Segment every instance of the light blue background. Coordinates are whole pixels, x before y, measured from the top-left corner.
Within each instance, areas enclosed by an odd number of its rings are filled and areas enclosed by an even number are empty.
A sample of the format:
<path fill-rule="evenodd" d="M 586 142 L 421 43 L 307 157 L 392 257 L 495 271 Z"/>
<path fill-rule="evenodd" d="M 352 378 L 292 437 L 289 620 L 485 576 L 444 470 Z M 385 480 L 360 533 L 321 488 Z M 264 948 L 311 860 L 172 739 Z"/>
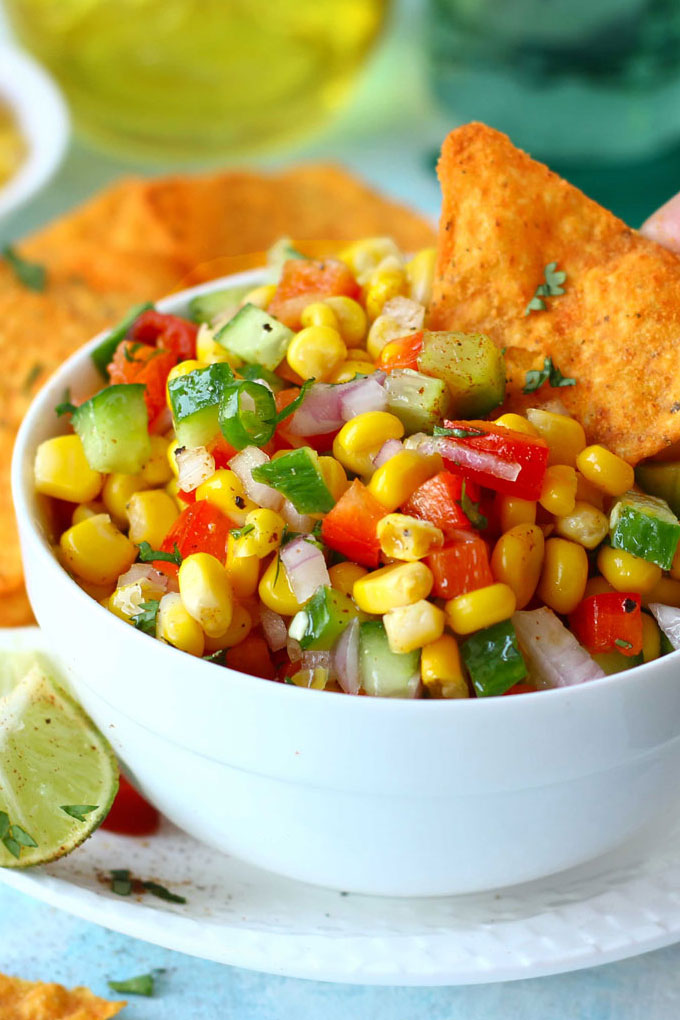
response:
<path fill-rule="evenodd" d="M 152 999 L 133 999 L 123 1015 L 127 1020 L 390 1020 L 680 1020 L 680 945 L 629 961 L 563 976 L 516 983 L 459 988 L 410 989 L 343 986 L 271 977 L 189 958 L 87 924 L 0 886 L 0 970 L 31 980 L 55 981 L 71 986 L 84 983 L 101 995 L 107 995 L 106 979 L 124 979 L 161 967 L 166 971 L 157 980 L 157 996 Z M 332 158 L 347 163 L 383 189 L 436 217 L 439 198 L 430 158 L 450 124 L 433 111 L 428 100 L 418 56 L 411 44 L 412 3 L 400 9 L 400 21 L 367 69 L 351 105 L 324 134 L 284 158 Z M 74 146 L 52 186 L 17 216 L 0 226 L 0 242 L 19 236 L 77 202 L 120 173 L 133 169 Z M 395 104 L 389 87 L 396 69 L 400 86 L 400 102 Z M 0 11 L 0 39 L 4 36 Z"/>

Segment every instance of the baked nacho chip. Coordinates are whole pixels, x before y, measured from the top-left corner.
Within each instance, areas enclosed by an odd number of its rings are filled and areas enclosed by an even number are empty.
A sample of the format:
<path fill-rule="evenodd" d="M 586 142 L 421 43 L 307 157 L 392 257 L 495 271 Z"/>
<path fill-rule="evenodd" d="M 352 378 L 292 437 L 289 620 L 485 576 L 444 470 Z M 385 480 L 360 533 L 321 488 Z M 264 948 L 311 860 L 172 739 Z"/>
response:
<path fill-rule="evenodd" d="M 591 442 L 601 442 L 633 464 L 680 440 L 680 258 L 645 238 L 541 164 L 513 146 L 506 136 L 481 124 L 471 124 L 452 131 L 444 143 L 438 169 L 443 195 L 436 276 L 428 323 L 433 328 L 488 333 L 500 347 L 524 349 L 530 355 L 531 369 L 540 369 L 547 356 L 565 377 L 576 378 L 576 385 L 553 388 L 547 383 L 529 395 L 522 393 L 523 380 L 516 355 L 510 364 L 507 406 L 519 410 L 557 398 L 582 422 Z M 567 274 L 558 294 L 546 286 L 546 269 Z M 527 308 L 537 297 L 546 307 Z"/>
<path fill-rule="evenodd" d="M 4 1020 L 108 1020 L 118 1014 L 125 1006 L 126 1002 L 110 1002 L 96 997 L 89 989 L 81 987 L 69 990 L 58 984 L 26 981 L 21 979 L 0 974 L 0 1017 Z"/>

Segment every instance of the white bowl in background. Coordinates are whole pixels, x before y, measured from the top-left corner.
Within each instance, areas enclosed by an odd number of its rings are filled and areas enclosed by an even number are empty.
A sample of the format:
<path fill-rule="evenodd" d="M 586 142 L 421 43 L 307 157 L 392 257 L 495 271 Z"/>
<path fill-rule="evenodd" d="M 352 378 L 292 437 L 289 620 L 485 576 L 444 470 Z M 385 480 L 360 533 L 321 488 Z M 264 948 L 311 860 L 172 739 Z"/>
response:
<path fill-rule="evenodd" d="M 0 217 L 15 211 L 42 188 L 55 172 L 64 155 L 70 134 L 70 123 L 68 111 L 61 93 L 51 77 L 29 56 L 12 45 L 0 44 L 0 100 L 6 103 L 14 113 L 28 146 L 27 155 L 15 175 L 0 188 Z"/>
<path fill-rule="evenodd" d="M 83 592 L 61 567 L 52 552 L 33 487 L 33 459 L 39 442 L 68 428 L 52 411 L 68 386 L 76 400 L 87 396 L 102 384 L 89 358 L 96 339 L 71 356 L 35 398 L 18 433 L 11 477 L 29 594 L 38 622 L 68 668 L 75 692 L 148 797 L 174 822 L 204 842 L 280 874 L 341 890 L 403 896 L 451 894 L 511 885 L 560 871 L 609 851 L 649 824 L 671 816 L 680 775 L 680 653 L 582 686 L 515 696 L 463 701 L 390 700 L 302 689 L 249 676 L 184 655 L 128 626 Z M 158 305 L 164 311 L 185 314 L 189 297 L 225 286 L 224 279 L 170 297 Z M 231 277 L 233 284 L 261 282 L 259 272 Z"/>

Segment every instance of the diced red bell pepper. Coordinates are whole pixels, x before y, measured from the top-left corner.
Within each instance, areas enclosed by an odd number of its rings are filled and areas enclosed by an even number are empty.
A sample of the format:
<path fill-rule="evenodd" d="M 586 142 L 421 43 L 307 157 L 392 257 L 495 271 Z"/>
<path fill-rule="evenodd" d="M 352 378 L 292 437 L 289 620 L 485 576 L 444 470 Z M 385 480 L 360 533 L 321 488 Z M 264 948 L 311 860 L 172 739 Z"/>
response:
<path fill-rule="evenodd" d="M 528 684 L 521 682 L 514 685 L 506 691 L 505 691 L 503 696 L 514 695 L 529 693 L 534 693 L 536 689 Z"/>
<path fill-rule="evenodd" d="M 155 346 L 173 352 L 178 362 L 196 358 L 196 340 L 198 329 L 195 323 L 173 315 L 161 313 L 153 308 L 142 313 L 133 324 L 130 329 L 129 336 L 134 340 Z"/>
<path fill-rule="evenodd" d="M 284 263 L 281 277 L 274 295 L 268 307 L 269 312 L 292 329 L 299 330 L 301 326 L 300 315 L 306 306 L 325 297 L 344 295 L 356 299 L 360 292 L 360 288 L 349 268 L 340 260 L 329 258 L 323 260 L 303 259 L 290 259 Z"/>
<path fill-rule="evenodd" d="M 176 543 L 182 558 L 198 552 L 208 553 L 224 564 L 226 559 L 226 551 L 229 532 L 234 525 L 226 515 L 207 500 L 198 500 L 183 510 L 166 535 L 159 549 L 164 552 L 173 552 Z M 176 575 L 177 569 L 175 564 L 165 561 L 154 561 L 155 568 L 169 575 Z"/>
<path fill-rule="evenodd" d="M 642 628 L 641 599 L 638 593 L 607 592 L 586 597 L 569 616 L 569 626 L 580 643 L 591 653 L 618 651 L 625 656 L 631 657 L 639 654 L 642 649 Z"/>
<path fill-rule="evenodd" d="M 490 567 L 487 543 L 479 536 L 466 532 L 458 532 L 449 536 L 447 544 L 429 555 L 425 561 L 432 572 L 434 579 L 432 593 L 435 597 L 448 599 L 493 584 L 494 580 Z"/>
<path fill-rule="evenodd" d="M 272 680 L 276 678 L 276 670 L 267 643 L 261 635 L 250 633 L 244 641 L 226 651 L 225 664 L 229 667 L 238 671 L 265 679 Z"/>
<path fill-rule="evenodd" d="M 230 460 L 237 455 L 238 451 L 228 443 L 224 437 L 220 434 L 208 443 L 207 448 L 214 458 L 216 470 L 227 468 Z M 181 498 L 185 498 L 183 494 Z"/>
<path fill-rule="evenodd" d="M 418 359 L 423 347 L 424 332 L 422 330 L 393 340 L 383 346 L 376 364 L 378 368 L 388 373 L 396 369 L 410 369 L 414 371 L 418 371 Z"/>
<path fill-rule="evenodd" d="M 119 780 L 119 788 L 109 812 L 102 824 L 102 828 L 124 835 L 137 836 L 148 836 L 156 832 L 160 823 L 160 815 L 157 809 L 143 798 L 121 773 Z"/>
<path fill-rule="evenodd" d="M 149 423 L 151 430 L 155 421 L 166 407 L 166 385 L 168 374 L 178 360 L 173 352 L 162 350 L 144 343 L 124 339 L 117 347 L 112 360 L 108 367 L 111 384 L 132 383 L 144 384 L 146 388 L 145 397 L 149 419 Z"/>
<path fill-rule="evenodd" d="M 353 561 L 368 567 L 377 567 L 381 550 L 377 535 L 377 524 L 388 512 L 358 479 L 354 481 L 322 521 L 321 536 L 323 541 L 328 547 L 341 553 Z"/>
<path fill-rule="evenodd" d="M 460 505 L 462 494 L 463 477 L 444 470 L 435 475 L 418 488 L 401 508 L 403 513 L 428 521 L 446 533 L 452 529 L 470 528 L 470 522 Z M 479 488 L 473 483 L 467 483 L 466 488 L 467 495 L 476 502 L 480 501 Z"/>
<path fill-rule="evenodd" d="M 484 421 L 447 421 L 443 424 L 450 429 L 459 429 L 463 433 L 475 432 L 480 434 L 445 437 L 438 442 L 438 449 L 444 458 L 453 465 L 456 472 L 494 491 L 536 502 L 540 497 L 549 454 L 548 444 L 541 437 L 534 437 Z"/>

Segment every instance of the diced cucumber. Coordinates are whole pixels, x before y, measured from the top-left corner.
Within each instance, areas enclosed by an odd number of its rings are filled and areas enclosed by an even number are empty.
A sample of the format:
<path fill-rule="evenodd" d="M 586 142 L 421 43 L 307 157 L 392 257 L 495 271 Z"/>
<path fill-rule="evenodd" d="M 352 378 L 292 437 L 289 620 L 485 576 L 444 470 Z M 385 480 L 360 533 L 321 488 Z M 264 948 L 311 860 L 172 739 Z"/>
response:
<path fill-rule="evenodd" d="M 217 332 L 215 339 L 231 353 L 236 355 L 248 362 L 261 364 L 270 371 L 274 371 L 285 356 L 288 346 L 294 335 L 293 331 L 263 310 L 251 304 L 247 304 Z"/>
<path fill-rule="evenodd" d="M 418 367 L 421 372 L 441 379 L 446 383 L 453 399 L 455 415 L 461 418 L 481 418 L 503 402 L 505 391 L 505 365 L 502 353 L 492 340 L 484 334 L 468 334 L 444 331 L 435 332 L 425 331 L 422 351 L 418 359 Z"/>
<path fill-rule="evenodd" d="M 420 682 L 420 651 L 402 653 L 391 651 L 382 620 L 367 620 L 359 626 L 359 672 L 362 686 L 367 695 L 372 695 L 376 698 L 413 698 Z"/>
<path fill-rule="evenodd" d="M 288 634 L 299 642 L 303 650 L 331 650 L 340 636 L 359 612 L 350 596 L 327 586 L 321 586 L 306 604 L 304 609 L 297 613 L 291 622 Z"/>
<path fill-rule="evenodd" d="M 623 495 L 614 505 L 610 514 L 610 533 L 611 545 L 616 548 L 620 548 L 636 556 L 658 565 L 664 569 L 670 569 L 680 538 L 680 524 L 665 500 L 631 490 Z"/>
<path fill-rule="evenodd" d="M 676 515 L 680 515 L 680 462 L 648 462 L 636 465 L 635 472 L 636 481 L 645 492 L 665 500 Z"/>
<path fill-rule="evenodd" d="M 153 304 L 147 302 L 133 306 L 127 314 L 107 335 L 98 345 L 91 354 L 91 359 L 100 373 L 105 379 L 109 379 L 108 367 L 119 344 L 127 335 L 132 325 L 143 312 L 154 308 Z"/>
<path fill-rule="evenodd" d="M 387 410 L 400 419 L 408 435 L 420 432 L 431 432 L 434 426 L 453 413 L 453 400 L 445 382 L 441 379 L 408 369 L 396 369 L 389 374 L 385 383 L 388 403 Z"/>
<path fill-rule="evenodd" d="M 220 429 L 218 417 L 220 402 L 226 385 L 233 381 L 233 372 L 227 363 L 215 363 L 173 379 L 168 384 L 168 391 L 176 434 L 180 445 L 191 448 L 205 445 L 219 433 Z"/>
<path fill-rule="evenodd" d="M 107 387 L 78 407 L 72 414 L 72 426 L 82 441 L 88 465 L 94 470 L 106 473 L 111 472 L 131 474 L 138 472 L 150 457 L 151 445 L 148 430 L 148 415 L 145 400 L 145 386 L 141 384 L 121 384 Z"/>
<path fill-rule="evenodd" d="M 252 469 L 253 481 L 265 483 L 280 492 L 291 502 L 299 514 L 328 513 L 336 503 L 324 480 L 318 465 L 318 457 L 315 451 L 308 447 L 302 447 L 283 454 L 275 459 Z"/>
<path fill-rule="evenodd" d="M 254 288 L 250 284 L 226 288 L 195 297 L 189 301 L 189 314 L 194 322 L 211 324 L 217 318 L 229 312 L 235 313 L 238 307 L 249 292 Z"/>
<path fill-rule="evenodd" d="M 386 632 L 382 621 L 377 619 L 364 622 L 360 625 L 359 650 L 359 662 L 361 685 L 367 695 L 382 697 L 413 697 L 420 683 L 420 650 L 407 653 L 395 653 L 390 648 Z"/>
<path fill-rule="evenodd" d="M 514 626 L 510 620 L 506 620 L 479 631 L 461 645 L 461 653 L 478 697 L 495 696 L 503 694 L 527 675 L 527 667 L 520 651 Z"/>

